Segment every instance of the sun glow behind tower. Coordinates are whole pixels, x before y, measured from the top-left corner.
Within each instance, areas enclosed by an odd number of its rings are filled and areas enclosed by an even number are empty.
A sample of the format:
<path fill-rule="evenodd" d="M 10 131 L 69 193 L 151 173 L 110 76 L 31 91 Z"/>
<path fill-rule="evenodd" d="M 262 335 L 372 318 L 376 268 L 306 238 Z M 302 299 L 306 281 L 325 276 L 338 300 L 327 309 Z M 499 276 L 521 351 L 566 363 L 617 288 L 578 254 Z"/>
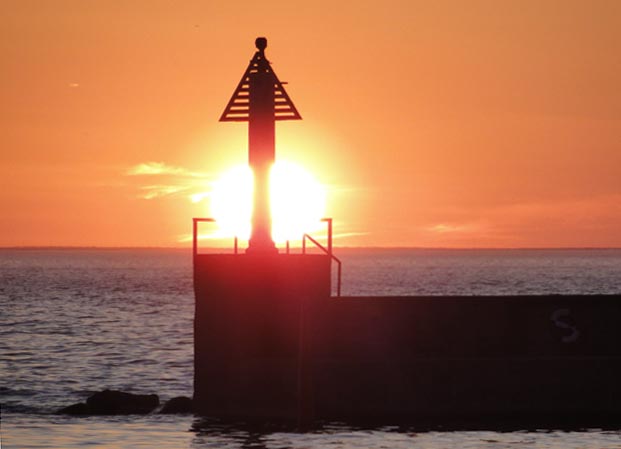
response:
<path fill-rule="evenodd" d="M 270 170 L 270 198 L 272 225 L 272 238 L 276 243 L 293 242 L 301 240 L 304 234 L 320 230 L 324 225 L 320 222 L 325 213 L 326 192 L 324 187 L 306 170 L 298 164 L 284 161 L 277 161 Z M 248 240 L 251 234 L 251 223 L 253 199 L 253 172 L 247 165 L 241 165 L 228 170 L 215 182 L 210 198 L 210 215 L 216 219 L 218 237 L 237 237 L 242 240 Z"/>

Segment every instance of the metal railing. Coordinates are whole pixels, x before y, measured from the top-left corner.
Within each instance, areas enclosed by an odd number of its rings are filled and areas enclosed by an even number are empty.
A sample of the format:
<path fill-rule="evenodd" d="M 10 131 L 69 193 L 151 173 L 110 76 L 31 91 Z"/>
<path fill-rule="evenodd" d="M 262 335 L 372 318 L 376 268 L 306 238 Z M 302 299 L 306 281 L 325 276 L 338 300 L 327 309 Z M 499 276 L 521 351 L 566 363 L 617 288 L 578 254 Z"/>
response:
<path fill-rule="evenodd" d="M 217 221 L 213 218 L 193 218 L 193 256 L 196 256 L 198 253 L 198 222 L 204 222 L 214 223 Z M 236 235 L 234 238 L 234 254 L 238 254 L 238 238 Z"/>
<path fill-rule="evenodd" d="M 333 254 L 332 218 L 324 218 L 320 221 L 327 223 L 327 247 L 323 245 L 309 234 L 305 233 L 302 239 L 302 254 L 307 254 L 307 240 L 311 242 L 319 249 L 337 263 L 337 296 L 341 296 L 342 263 L 340 259 Z M 193 256 L 198 256 L 198 223 L 205 222 L 210 223 L 214 223 L 217 221 L 213 218 L 193 218 Z M 238 237 L 234 236 L 234 254 L 239 254 L 238 249 Z M 286 241 L 286 254 L 290 254 L 290 242 Z"/>
<path fill-rule="evenodd" d="M 341 295 L 342 266 L 341 260 L 333 254 L 332 218 L 324 218 L 320 221 L 327 223 L 327 248 L 307 233 L 304 234 L 302 241 L 302 254 L 306 254 L 306 240 L 308 240 L 314 244 L 318 248 L 336 262 L 337 266 L 337 296 L 340 297 Z"/>

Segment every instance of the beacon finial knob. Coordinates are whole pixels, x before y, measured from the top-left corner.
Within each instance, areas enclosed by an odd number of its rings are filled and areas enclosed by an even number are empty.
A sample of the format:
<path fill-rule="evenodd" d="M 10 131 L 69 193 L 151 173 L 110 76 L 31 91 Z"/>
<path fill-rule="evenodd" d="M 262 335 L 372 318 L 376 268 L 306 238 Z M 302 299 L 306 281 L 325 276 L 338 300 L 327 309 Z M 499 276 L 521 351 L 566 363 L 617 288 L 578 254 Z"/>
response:
<path fill-rule="evenodd" d="M 267 39 L 264 37 L 258 37 L 257 39 L 256 37 L 255 44 L 256 48 L 261 51 L 264 51 L 267 46 Z"/>

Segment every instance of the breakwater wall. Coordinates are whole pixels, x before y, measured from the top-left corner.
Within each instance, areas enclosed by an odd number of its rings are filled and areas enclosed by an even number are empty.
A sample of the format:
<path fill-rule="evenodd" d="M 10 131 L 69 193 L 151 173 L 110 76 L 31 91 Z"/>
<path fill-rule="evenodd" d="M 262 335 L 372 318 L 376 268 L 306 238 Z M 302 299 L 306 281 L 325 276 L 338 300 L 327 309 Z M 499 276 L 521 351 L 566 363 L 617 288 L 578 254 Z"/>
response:
<path fill-rule="evenodd" d="M 536 425 L 561 419 L 575 420 L 577 424 L 618 422 L 621 410 L 621 295 L 472 296 L 394 297 L 330 297 L 330 262 L 327 256 L 293 255 L 196 255 L 194 266 L 196 301 L 195 336 L 195 406 L 201 414 L 222 417 L 310 422 L 318 420 L 371 420 L 377 422 L 429 420 L 433 422 L 529 419 Z"/>

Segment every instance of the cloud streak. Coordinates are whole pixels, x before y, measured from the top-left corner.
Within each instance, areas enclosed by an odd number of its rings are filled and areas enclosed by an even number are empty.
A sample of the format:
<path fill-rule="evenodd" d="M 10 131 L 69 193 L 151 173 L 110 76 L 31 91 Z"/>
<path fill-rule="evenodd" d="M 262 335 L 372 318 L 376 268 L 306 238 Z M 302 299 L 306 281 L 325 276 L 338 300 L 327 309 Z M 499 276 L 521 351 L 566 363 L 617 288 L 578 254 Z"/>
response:
<path fill-rule="evenodd" d="M 458 225 L 452 224 L 440 223 L 435 225 L 427 227 L 424 229 L 430 232 L 437 233 L 448 233 L 463 232 L 467 232 L 476 230 L 476 227 L 469 225 Z"/>
<path fill-rule="evenodd" d="M 195 178 L 200 177 L 205 177 L 205 174 L 188 170 L 184 168 L 168 165 L 162 162 L 156 162 L 153 161 L 149 162 L 141 163 L 129 168 L 125 173 L 130 176 L 157 176 L 170 175 Z"/>
<path fill-rule="evenodd" d="M 160 197 L 172 195 L 181 192 L 188 190 L 190 186 L 168 185 L 149 185 L 140 187 L 140 188 L 146 192 L 140 197 L 148 200 Z"/>
<path fill-rule="evenodd" d="M 148 182 L 137 187 L 141 192 L 138 197 L 146 200 L 150 200 L 164 197 L 175 196 L 186 194 L 191 202 L 198 202 L 209 196 L 208 192 L 211 188 L 210 178 L 209 174 L 189 170 L 183 167 L 169 165 L 163 162 L 149 161 L 132 166 L 125 171 L 125 175 L 140 180 L 148 180 Z"/>
<path fill-rule="evenodd" d="M 527 202 L 497 206 L 479 210 L 474 218 L 470 212 L 464 210 L 462 220 L 432 222 L 418 228 L 413 235 L 422 246 L 497 247 L 590 247 L 620 246 L 621 236 L 618 225 L 621 220 L 621 195 L 614 193 L 582 198 L 570 198 L 563 200 L 551 201 Z"/>

